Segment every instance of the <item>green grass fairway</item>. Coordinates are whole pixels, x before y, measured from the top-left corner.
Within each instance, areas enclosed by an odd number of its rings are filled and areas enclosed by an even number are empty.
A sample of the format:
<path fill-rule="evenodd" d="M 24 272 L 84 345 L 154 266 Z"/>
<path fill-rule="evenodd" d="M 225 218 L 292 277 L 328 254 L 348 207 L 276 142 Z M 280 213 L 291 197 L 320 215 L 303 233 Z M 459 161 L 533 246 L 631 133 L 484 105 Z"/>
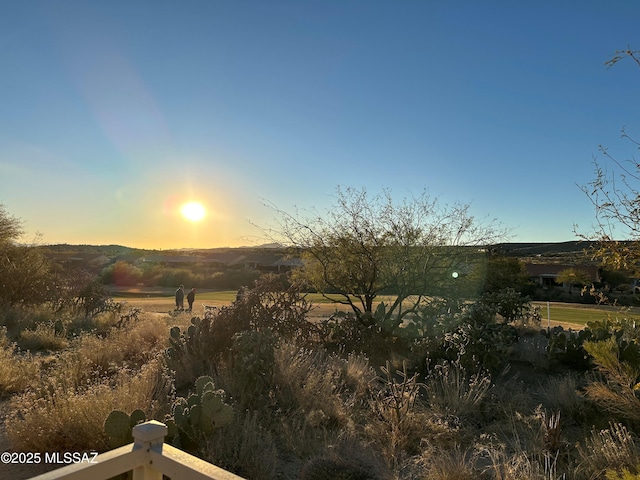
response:
<path fill-rule="evenodd" d="M 231 302 L 235 300 L 237 292 L 235 291 L 217 291 L 213 292 L 196 293 L 196 298 L 200 300 L 208 300 L 218 302 Z M 320 294 L 314 293 L 308 293 L 305 298 L 315 304 L 331 304 L 331 301 Z M 375 303 L 381 301 L 388 301 L 386 297 L 378 297 L 381 299 Z M 339 295 L 330 296 L 336 300 L 341 299 Z"/>
<path fill-rule="evenodd" d="M 545 326 L 550 314 L 550 318 L 552 322 L 567 323 L 571 323 L 585 326 L 587 322 L 604 320 L 609 317 L 613 319 L 629 318 L 640 319 L 640 310 L 637 308 L 628 308 L 604 306 L 598 306 L 562 303 L 550 303 L 548 313 L 546 302 L 531 302 L 535 305 L 539 306 L 542 319 L 542 325 Z"/>
<path fill-rule="evenodd" d="M 205 292 L 201 293 L 196 291 L 196 301 L 208 301 L 224 303 L 230 303 L 236 300 L 237 291 L 217 291 L 213 292 Z"/>
<path fill-rule="evenodd" d="M 542 319 L 542 326 L 546 328 L 550 313 L 550 319 L 553 324 L 573 324 L 577 326 L 584 326 L 587 322 L 603 320 L 609 317 L 613 319 L 620 318 L 632 318 L 640 320 L 640 308 L 625 309 L 618 307 L 586 305 L 566 303 L 550 303 L 548 312 L 546 302 L 531 302 L 535 305 L 539 306 Z M 116 296 L 124 297 L 133 306 L 138 306 L 146 310 L 163 312 L 174 308 L 173 296 L 175 289 L 125 289 Z M 196 295 L 196 302 L 194 309 L 201 309 L 203 304 L 208 304 L 221 306 L 229 304 L 235 300 L 237 292 L 233 290 L 225 291 L 198 291 Z M 316 306 L 311 315 L 319 317 L 328 316 L 336 310 L 349 310 L 346 306 L 333 303 L 319 294 L 311 293 L 305 297 Z M 392 297 L 378 297 L 376 305 L 381 301 L 389 302 Z M 336 294 L 335 299 L 341 298 Z"/>

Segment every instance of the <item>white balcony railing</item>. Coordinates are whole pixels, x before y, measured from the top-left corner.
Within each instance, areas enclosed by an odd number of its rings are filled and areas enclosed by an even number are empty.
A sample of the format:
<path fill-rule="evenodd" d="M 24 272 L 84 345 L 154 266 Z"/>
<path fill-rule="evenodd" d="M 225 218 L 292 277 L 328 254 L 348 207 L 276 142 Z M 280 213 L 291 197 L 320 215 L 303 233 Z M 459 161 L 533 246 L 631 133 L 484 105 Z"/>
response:
<path fill-rule="evenodd" d="M 191 455 L 170 445 L 164 444 L 164 438 L 167 433 L 167 427 L 161 423 L 154 420 L 133 427 L 134 443 L 100 454 L 90 463 L 80 463 L 64 467 L 32 478 L 31 480 L 105 480 L 129 471 L 133 471 L 133 480 L 162 480 L 164 474 L 173 480 L 244 480 L 243 478 Z"/>

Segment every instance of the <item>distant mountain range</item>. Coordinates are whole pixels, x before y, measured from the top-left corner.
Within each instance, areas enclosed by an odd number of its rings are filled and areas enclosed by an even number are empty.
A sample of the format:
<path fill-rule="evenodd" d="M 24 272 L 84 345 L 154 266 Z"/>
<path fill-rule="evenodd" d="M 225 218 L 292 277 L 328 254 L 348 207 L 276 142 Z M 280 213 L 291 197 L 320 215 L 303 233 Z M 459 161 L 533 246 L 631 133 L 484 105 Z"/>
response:
<path fill-rule="evenodd" d="M 568 241 L 566 242 L 544 243 L 503 243 L 495 245 L 492 248 L 496 251 L 507 255 L 520 256 L 553 255 L 556 254 L 573 254 L 582 252 L 591 248 L 596 242 L 576 241 Z"/>
<path fill-rule="evenodd" d="M 159 254 L 169 254 L 179 252 L 207 252 L 241 250 L 261 250 L 265 249 L 276 250 L 284 248 L 281 244 L 271 243 L 255 246 L 229 247 L 203 248 L 186 248 L 159 250 L 155 249 L 141 249 L 128 247 L 120 245 L 72 245 L 68 244 L 46 245 L 40 247 L 51 252 L 66 253 L 100 253 L 108 256 L 127 255 L 145 255 L 150 253 Z M 502 243 L 487 247 L 492 251 L 510 256 L 525 257 L 532 257 L 541 256 L 546 257 L 579 255 L 593 246 L 593 242 L 575 241 L 547 243 L 538 242 Z"/>

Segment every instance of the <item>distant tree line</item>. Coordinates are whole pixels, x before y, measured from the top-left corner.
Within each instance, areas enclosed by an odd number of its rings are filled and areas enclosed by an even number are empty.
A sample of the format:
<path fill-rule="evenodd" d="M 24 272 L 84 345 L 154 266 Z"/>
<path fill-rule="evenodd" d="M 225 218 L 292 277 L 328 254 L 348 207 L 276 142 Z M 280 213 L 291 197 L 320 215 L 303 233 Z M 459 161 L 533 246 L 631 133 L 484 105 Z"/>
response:
<path fill-rule="evenodd" d="M 102 269 L 100 277 L 103 284 L 122 286 L 138 286 L 136 285 L 169 287 L 182 284 L 191 287 L 224 290 L 236 290 L 240 287 L 250 285 L 260 276 L 261 272 L 253 270 L 222 269 L 208 265 L 194 265 L 189 267 L 181 266 L 171 266 L 156 264 L 148 264 L 139 266 L 123 261 L 118 261 Z"/>

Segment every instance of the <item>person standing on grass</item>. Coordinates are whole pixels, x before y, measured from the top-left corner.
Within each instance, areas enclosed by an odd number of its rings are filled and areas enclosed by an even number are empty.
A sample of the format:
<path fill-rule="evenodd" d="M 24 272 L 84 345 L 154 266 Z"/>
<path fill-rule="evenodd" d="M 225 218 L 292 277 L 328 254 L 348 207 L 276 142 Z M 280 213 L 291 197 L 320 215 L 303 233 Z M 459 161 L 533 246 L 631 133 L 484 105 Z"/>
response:
<path fill-rule="evenodd" d="M 188 311 L 190 312 L 192 311 L 192 307 L 195 299 L 195 295 L 196 289 L 194 288 L 193 287 L 187 295 L 188 307 Z"/>
<path fill-rule="evenodd" d="M 184 286 L 180 285 L 175 294 L 176 310 L 184 310 Z"/>

